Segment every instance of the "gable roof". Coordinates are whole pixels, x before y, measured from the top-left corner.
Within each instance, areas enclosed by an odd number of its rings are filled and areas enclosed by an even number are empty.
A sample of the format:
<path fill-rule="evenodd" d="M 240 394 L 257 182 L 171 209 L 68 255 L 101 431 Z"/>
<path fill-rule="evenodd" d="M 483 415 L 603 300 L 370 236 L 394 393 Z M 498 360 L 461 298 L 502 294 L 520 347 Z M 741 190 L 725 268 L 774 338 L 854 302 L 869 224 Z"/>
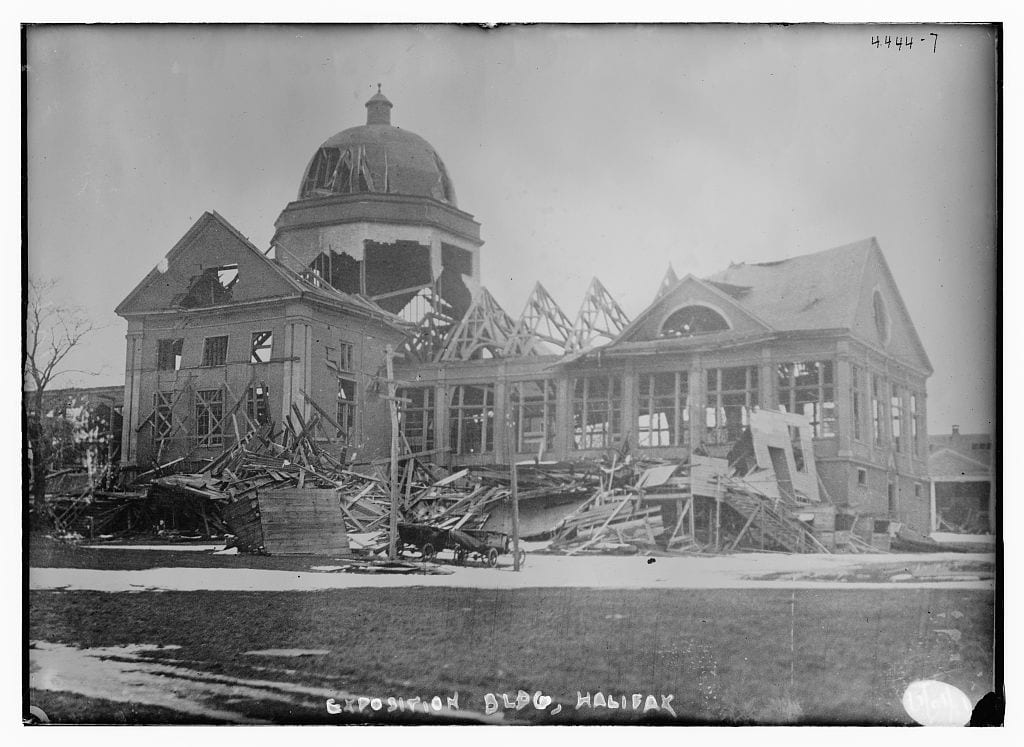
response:
<path fill-rule="evenodd" d="M 986 476 L 992 474 L 992 466 L 988 464 L 968 456 L 958 450 L 946 447 L 941 447 L 930 453 L 928 458 L 930 475 L 935 480 L 941 481 L 942 477 L 973 476 Z"/>
<path fill-rule="evenodd" d="M 166 261 L 168 268 L 213 225 L 226 230 L 235 240 L 248 257 L 278 278 L 290 292 L 285 295 L 269 295 L 265 298 L 300 298 L 304 297 L 360 315 L 373 317 L 402 330 L 408 325 L 404 321 L 362 296 L 345 293 L 325 284 L 314 284 L 280 262 L 270 258 L 260 251 L 237 229 L 215 211 L 206 211 L 192 226 L 166 255 Z M 148 311 L 133 311 L 131 306 L 150 286 L 159 280 L 164 273 L 155 266 L 115 309 L 117 315 L 126 316 L 136 313 L 152 313 Z"/>
<path fill-rule="evenodd" d="M 858 280 L 862 277 L 871 252 L 878 249 L 873 238 L 819 252 L 771 262 L 733 264 L 728 268 L 707 278 L 708 282 L 734 298 L 741 306 L 768 323 L 773 329 L 781 331 L 852 328 L 856 317 L 860 290 Z"/>

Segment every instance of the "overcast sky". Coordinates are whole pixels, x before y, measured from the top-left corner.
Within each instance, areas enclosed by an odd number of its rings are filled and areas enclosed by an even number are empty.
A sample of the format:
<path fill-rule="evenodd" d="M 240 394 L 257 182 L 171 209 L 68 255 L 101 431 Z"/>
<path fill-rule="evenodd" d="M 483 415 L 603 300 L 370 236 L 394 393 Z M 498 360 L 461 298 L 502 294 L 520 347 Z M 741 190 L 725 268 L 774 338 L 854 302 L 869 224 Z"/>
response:
<path fill-rule="evenodd" d="M 440 153 L 456 186 L 460 207 L 482 223 L 482 281 L 515 317 L 538 278 L 572 317 L 592 276 L 597 275 L 632 317 L 649 303 L 670 261 L 679 274 L 709 275 L 733 261 L 764 261 L 822 250 L 871 236 L 877 237 L 936 371 L 928 383 L 930 432 L 993 430 L 997 127 L 994 38 L 985 27 L 693 26 L 524 27 L 485 31 L 472 27 L 176 27 L 34 27 L 28 34 L 29 272 L 59 281 L 63 298 L 106 326 L 69 366 L 103 372 L 62 382 L 90 385 L 123 383 L 125 323 L 112 310 L 206 210 L 216 210 L 261 248 L 267 247 L 279 211 L 296 196 L 304 167 L 321 142 L 337 131 L 366 122 L 364 104 L 380 82 L 393 104 L 392 123 L 425 137 Z M 885 35 L 914 38 L 910 48 L 885 45 Z"/>

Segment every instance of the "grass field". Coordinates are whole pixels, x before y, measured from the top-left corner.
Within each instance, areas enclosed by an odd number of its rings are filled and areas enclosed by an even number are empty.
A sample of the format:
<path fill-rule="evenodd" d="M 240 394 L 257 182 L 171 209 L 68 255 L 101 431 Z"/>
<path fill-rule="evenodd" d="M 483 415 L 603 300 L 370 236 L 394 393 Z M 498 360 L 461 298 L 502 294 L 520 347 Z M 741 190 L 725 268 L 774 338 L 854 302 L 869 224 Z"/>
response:
<path fill-rule="evenodd" d="M 975 702 L 992 687 L 992 595 L 984 592 L 925 590 L 631 590 L 544 589 L 496 590 L 415 587 L 400 590 L 360 589 L 314 592 L 202 592 L 122 593 L 35 591 L 29 594 L 29 639 L 88 647 L 149 643 L 182 647 L 153 657 L 185 661 L 194 672 L 240 679 L 271 676 L 284 681 L 333 690 L 382 695 L 459 692 L 462 707 L 483 711 L 485 693 L 545 692 L 564 706 L 558 717 L 531 707 L 505 715 L 512 721 L 554 723 L 623 720 L 626 712 L 576 707 L 577 691 L 668 694 L 681 723 L 910 723 L 899 702 L 905 686 L 915 679 L 940 679 L 956 685 Z M 137 704 L 110 704 L 64 693 L 32 691 L 32 703 L 55 708 L 54 721 L 198 722 L 203 719 Z M 279 722 L 332 722 L 319 698 L 300 705 L 240 697 L 225 705 L 239 712 Z M 245 656 L 244 651 L 270 648 L 328 649 L 327 655 L 281 660 Z M 190 562 L 187 553 L 179 553 L 178 564 Z"/>

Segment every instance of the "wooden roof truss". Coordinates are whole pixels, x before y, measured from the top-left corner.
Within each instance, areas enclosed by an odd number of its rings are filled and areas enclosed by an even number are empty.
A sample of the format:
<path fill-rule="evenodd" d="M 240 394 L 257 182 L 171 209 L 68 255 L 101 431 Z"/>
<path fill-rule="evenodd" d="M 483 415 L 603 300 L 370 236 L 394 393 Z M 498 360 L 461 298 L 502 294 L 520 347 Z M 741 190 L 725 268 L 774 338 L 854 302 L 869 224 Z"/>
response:
<path fill-rule="evenodd" d="M 572 341 L 574 350 L 582 350 L 600 338 L 605 338 L 610 341 L 615 339 L 629 323 L 629 319 L 618 304 L 599 280 L 594 276 L 588 288 L 573 326 L 573 337 Z"/>
<path fill-rule="evenodd" d="M 481 287 L 463 318 L 445 339 L 444 344 L 434 357 L 434 361 L 468 360 L 495 357 L 499 358 L 515 331 L 516 323 L 501 307 L 486 288 Z"/>
<path fill-rule="evenodd" d="M 545 343 L 555 347 L 560 353 L 570 349 L 573 336 L 573 327 L 571 321 L 542 285 L 538 282 L 531 293 L 510 337 L 503 351 L 503 356 L 512 357 L 548 353 Z"/>

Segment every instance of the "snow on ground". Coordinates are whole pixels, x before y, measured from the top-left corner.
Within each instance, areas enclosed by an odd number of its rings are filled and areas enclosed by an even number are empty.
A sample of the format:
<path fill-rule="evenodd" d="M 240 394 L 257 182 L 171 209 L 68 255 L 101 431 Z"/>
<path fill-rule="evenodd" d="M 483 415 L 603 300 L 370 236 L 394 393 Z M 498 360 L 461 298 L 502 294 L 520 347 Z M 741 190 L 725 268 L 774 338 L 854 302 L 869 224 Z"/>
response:
<path fill-rule="evenodd" d="M 995 562 L 991 553 L 949 553 L 850 555 L 797 555 L 758 553 L 707 557 L 585 556 L 530 555 L 522 571 L 515 573 L 506 557 L 497 568 L 445 565 L 452 573 L 445 575 L 423 575 L 371 574 L 231 568 L 159 568 L 140 570 L 110 570 L 54 568 L 30 568 L 29 589 L 93 590 L 111 592 L 169 591 L 310 591 L 350 588 L 452 587 L 492 589 L 553 588 L 642 589 L 736 589 L 816 589 L 829 588 L 862 589 L 933 588 L 991 591 L 995 587 L 992 580 L 970 580 L 875 582 L 855 579 L 854 574 L 883 564 L 911 568 L 927 564 L 976 561 Z M 761 580 L 757 576 L 787 574 L 847 575 L 852 580 L 822 579 L 789 579 Z"/>
<path fill-rule="evenodd" d="M 971 543 L 990 544 L 995 545 L 995 536 L 990 534 L 966 534 L 952 533 L 934 532 L 929 535 L 935 542 L 944 543 L 966 544 Z"/>
<path fill-rule="evenodd" d="M 127 550 L 166 551 L 178 551 L 195 552 L 216 551 L 224 549 L 224 543 L 219 544 L 177 544 L 153 545 L 109 544 L 83 545 L 82 547 L 86 549 Z"/>

